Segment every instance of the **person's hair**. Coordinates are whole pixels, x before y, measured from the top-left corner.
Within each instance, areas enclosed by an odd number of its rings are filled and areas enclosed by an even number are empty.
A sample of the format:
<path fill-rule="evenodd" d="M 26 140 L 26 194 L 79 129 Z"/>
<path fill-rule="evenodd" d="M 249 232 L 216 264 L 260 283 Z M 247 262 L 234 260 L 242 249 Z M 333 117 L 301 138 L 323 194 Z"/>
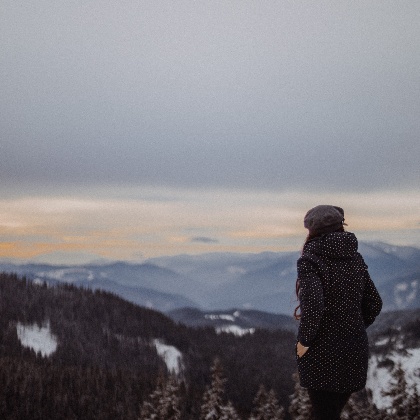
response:
<path fill-rule="evenodd" d="M 304 248 L 307 243 L 313 239 L 321 235 L 316 232 L 313 232 L 308 234 L 302 247 L 301 253 L 303 253 Z M 295 289 L 296 297 L 297 301 L 299 301 L 300 281 L 298 277 L 296 280 Z M 300 302 L 297 307 L 294 310 L 294 311 L 293 315 L 296 320 L 300 320 L 301 317 L 301 313 L 298 313 L 298 312 L 300 308 Z M 335 232 L 345 232 L 345 230 L 343 226 L 340 227 L 340 228 L 334 231 Z"/>

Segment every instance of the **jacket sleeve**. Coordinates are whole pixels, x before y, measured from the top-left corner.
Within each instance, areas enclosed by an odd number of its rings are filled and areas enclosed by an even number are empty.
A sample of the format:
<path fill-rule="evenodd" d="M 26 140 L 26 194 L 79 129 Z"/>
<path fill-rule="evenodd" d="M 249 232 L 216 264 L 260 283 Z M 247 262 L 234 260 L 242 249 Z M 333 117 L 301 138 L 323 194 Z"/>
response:
<path fill-rule="evenodd" d="M 304 347 L 309 347 L 314 339 L 318 330 L 324 309 L 324 297 L 322 284 L 319 276 L 316 264 L 308 258 L 302 257 L 297 262 L 298 277 L 300 284 L 299 297 L 300 303 L 301 317 L 298 332 L 298 340 Z"/>
<path fill-rule="evenodd" d="M 367 270 L 367 266 L 366 265 L 365 278 L 366 276 L 366 281 L 363 293 L 362 302 L 362 313 L 364 322 L 366 327 L 372 324 L 381 311 L 382 307 L 382 300 Z"/>

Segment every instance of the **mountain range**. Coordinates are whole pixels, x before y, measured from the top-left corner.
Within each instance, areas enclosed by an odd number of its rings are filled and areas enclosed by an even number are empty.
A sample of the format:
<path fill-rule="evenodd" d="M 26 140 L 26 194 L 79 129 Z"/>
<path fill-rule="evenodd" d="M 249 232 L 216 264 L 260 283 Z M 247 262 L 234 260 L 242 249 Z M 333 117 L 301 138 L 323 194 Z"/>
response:
<path fill-rule="evenodd" d="M 189 308 L 171 311 L 168 316 L 156 311 L 135 305 L 110 293 L 77 287 L 59 282 L 54 285 L 30 281 L 12 274 L 0 273 L 0 402 L 0 418 L 82 418 L 87 419 L 108 418 L 130 420 L 140 419 L 140 408 L 151 398 L 153 389 L 157 389 L 164 375 L 176 377 L 180 384 L 179 401 L 182 419 L 199 419 L 205 391 L 210 383 L 211 365 L 217 358 L 225 371 L 226 395 L 243 419 L 249 417 L 258 390 L 262 385 L 272 391 L 286 411 L 286 419 L 295 418 L 287 413 L 294 387 L 292 377 L 296 368 L 294 351 L 296 323 L 291 317 L 252 310 L 216 311 L 207 312 Z M 415 388 L 420 392 L 420 373 L 418 362 L 420 355 L 420 309 L 382 313 L 368 330 L 371 351 L 366 395 L 371 395 L 370 401 L 379 409 L 391 411 L 392 400 L 382 393 L 396 387 L 395 374 L 401 365 L 406 382 L 405 399 Z M 350 419 L 374 417 L 356 417 L 351 414 Z M 386 418 L 384 412 L 378 418 Z"/>
<path fill-rule="evenodd" d="M 215 253 L 199 255 L 184 255 L 154 258 L 141 263 L 116 262 L 89 264 L 76 266 L 64 265 L 0 263 L 0 270 L 26 276 L 34 281 L 52 284 L 64 282 L 88 288 L 106 290 L 137 304 L 167 313 L 182 308 L 192 308 L 203 311 L 250 310 L 291 315 L 296 304 L 295 290 L 297 252 L 278 253 L 266 252 L 257 254 Z M 395 246 L 384 243 L 359 243 L 359 249 L 369 267 L 369 271 L 384 300 L 384 311 L 416 308 L 420 308 L 420 249 L 413 247 L 405 247 Z"/>

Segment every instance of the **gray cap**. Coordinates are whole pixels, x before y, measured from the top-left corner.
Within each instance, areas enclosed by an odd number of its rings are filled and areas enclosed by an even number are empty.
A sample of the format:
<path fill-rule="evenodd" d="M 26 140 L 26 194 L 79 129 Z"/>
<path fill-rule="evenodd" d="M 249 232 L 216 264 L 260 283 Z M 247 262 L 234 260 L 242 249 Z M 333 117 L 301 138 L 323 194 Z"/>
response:
<path fill-rule="evenodd" d="M 326 233 L 333 232 L 337 230 L 344 225 L 344 210 L 340 207 L 329 205 L 319 205 L 309 210 L 306 214 L 304 218 L 304 227 L 308 229 L 310 233 L 316 233 L 321 234 Z"/>

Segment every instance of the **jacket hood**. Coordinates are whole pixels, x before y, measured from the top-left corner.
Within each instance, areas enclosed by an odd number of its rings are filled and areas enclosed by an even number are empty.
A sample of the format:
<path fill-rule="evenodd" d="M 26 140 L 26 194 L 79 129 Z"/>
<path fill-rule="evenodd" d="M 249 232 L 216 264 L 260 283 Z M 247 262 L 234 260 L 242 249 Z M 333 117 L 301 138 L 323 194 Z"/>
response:
<path fill-rule="evenodd" d="M 313 239 L 306 243 L 303 249 L 303 253 L 306 253 L 333 258 L 350 258 L 354 257 L 358 250 L 358 242 L 356 236 L 350 232 L 332 232 Z"/>

